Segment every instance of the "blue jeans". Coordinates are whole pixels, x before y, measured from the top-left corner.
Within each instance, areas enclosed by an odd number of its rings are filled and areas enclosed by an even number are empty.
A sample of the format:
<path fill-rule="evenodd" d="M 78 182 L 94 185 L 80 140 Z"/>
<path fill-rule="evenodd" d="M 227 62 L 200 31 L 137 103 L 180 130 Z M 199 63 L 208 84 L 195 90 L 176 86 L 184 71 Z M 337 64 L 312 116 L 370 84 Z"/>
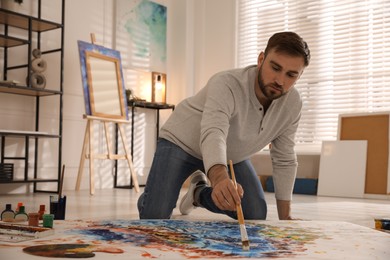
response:
<path fill-rule="evenodd" d="M 194 171 L 199 170 L 204 171 L 203 161 L 196 158 L 190 155 L 176 145 L 164 139 L 159 138 L 157 147 L 144 191 L 141 195 L 138 201 L 138 207 L 140 219 L 169 219 L 176 205 L 182 185 L 185 181 Z M 245 219 L 266 219 L 267 211 L 267 207 L 262 186 L 250 160 L 245 160 L 233 165 L 237 182 L 242 185 L 244 192 L 244 196 L 242 199 L 242 207 Z M 200 205 L 212 212 L 216 213 L 225 214 L 235 219 L 237 218 L 235 211 L 224 211 L 219 209 L 214 203 L 211 198 L 212 188 L 208 187 L 201 191 L 199 198 Z"/>

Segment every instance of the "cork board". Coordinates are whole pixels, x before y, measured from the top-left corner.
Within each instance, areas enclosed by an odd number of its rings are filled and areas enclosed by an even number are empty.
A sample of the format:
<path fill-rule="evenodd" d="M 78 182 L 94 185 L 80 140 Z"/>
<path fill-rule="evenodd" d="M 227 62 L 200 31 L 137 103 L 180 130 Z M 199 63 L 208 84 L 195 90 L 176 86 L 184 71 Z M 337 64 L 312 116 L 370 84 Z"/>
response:
<path fill-rule="evenodd" d="M 389 114 L 374 114 L 370 115 L 340 115 L 339 122 L 340 129 L 339 130 L 339 140 L 368 140 L 367 151 L 367 158 L 365 184 L 365 193 L 370 194 L 387 194 L 389 154 Z"/>

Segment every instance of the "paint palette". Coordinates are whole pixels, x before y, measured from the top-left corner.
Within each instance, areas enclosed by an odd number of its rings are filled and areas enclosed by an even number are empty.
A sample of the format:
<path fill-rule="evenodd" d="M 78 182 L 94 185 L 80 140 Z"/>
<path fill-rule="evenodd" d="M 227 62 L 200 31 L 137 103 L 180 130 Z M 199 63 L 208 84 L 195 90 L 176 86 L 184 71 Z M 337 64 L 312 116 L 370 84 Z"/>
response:
<path fill-rule="evenodd" d="M 48 236 L 54 234 L 54 229 L 41 227 L 37 227 L 20 224 L 6 224 L 0 223 L 0 241 L 5 242 L 19 242 L 31 240 Z"/>
<path fill-rule="evenodd" d="M 119 253 L 123 253 L 123 250 L 117 249 L 116 248 L 100 247 L 95 245 L 85 244 L 50 244 L 48 245 L 31 246 L 23 249 L 24 252 L 33 255 L 37 256 L 65 258 L 88 258 L 96 256 L 93 252 Z"/>

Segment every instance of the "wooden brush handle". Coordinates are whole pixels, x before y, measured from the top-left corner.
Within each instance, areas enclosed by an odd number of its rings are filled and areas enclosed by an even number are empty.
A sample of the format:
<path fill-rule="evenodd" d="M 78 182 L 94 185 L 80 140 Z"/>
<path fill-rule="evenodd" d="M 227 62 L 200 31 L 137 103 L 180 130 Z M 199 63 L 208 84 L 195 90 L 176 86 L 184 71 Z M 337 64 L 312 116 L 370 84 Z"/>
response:
<path fill-rule="evenodd" d="M 237 208 L 237 215 L 239 224 L 244 224 L 244 220 L 243 213 L 241 205 L 238 205 Z"/>
<path fill-rule="evenodd" d="M 237 215 L 239 223 L 240 224 L 244 224 L 244 220 L 243 213 L 241 205 L 238 205 L 237 208 Z M 231 173 L 233 183 L 237 191 L 237 184 L 234 171 L 233 165 L 231 160 L 229 160 L 230 171 Z"/>
<path fill-rule="evenodd" d="M 233 183 L 236 189 L 237 189 L 237 184 L 234 171 L 233 165 L 231 160 L 229 160 L 229 163 L 230 171 Z"/>

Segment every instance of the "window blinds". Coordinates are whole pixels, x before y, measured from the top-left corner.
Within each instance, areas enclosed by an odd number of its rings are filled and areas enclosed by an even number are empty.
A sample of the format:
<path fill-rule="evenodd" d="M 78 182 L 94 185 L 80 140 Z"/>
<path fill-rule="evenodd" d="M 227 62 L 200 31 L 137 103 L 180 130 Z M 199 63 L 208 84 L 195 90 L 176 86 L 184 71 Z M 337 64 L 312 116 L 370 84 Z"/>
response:
<path fill-rule="evenodd" d="M 313 145 L 319 148 L 323 140 L 337 140 L 338 114 L 390 111 L 390 0 L 384 0 L 286 0 L 237 0 L 237 15 L 238 19 L 237 38 L 237 66 L 240 67 L 256 63 L 258 54 L 265 48 L 268 38 L 277 31 L 295 31 L 307 41 L 311 52 L 311 62 L 296 85 L 302 96 L 304 103 L 301 120 L 296 137 L 297 146 Z"/>

